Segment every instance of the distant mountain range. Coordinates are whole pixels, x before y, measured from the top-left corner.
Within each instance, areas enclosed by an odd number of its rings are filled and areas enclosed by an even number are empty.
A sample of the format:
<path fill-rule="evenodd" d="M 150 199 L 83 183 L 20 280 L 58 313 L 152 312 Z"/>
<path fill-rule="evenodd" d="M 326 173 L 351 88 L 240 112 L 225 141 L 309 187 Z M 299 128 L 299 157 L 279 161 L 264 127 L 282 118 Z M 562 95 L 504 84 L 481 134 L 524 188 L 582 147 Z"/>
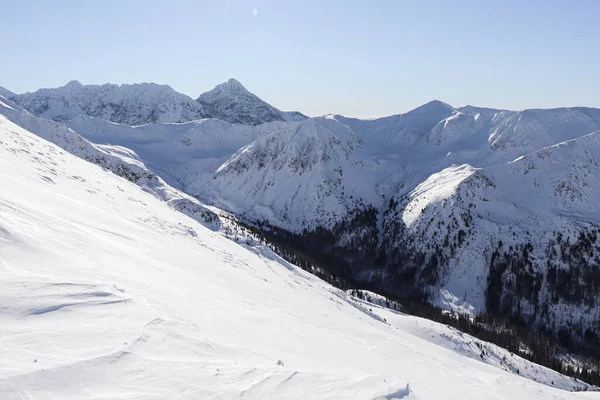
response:
<path fill-rule="evenodd" d="M 457 108 L 436 100 L 409 112 L 368 121 L 334 114 L 311 119 L 297 112 L 283 112 L 259 99 L 233 78 L 194 100 L 167 87 L 153 84 L 85 86 L 73 81 L 63 87 L 16 95 L 4 90 L 0 94 L 7 98 L 0 113 L 39 134 L 72 152 L 69 144 L 47 133 L 53 127 L 37 117 L 45 118 L 98 146 L 139 161 L 149 173 L 180 189 L 193 198 L 228 211 L 247 223 L 281 235 L 301 252 L 336 262 L 336 273 L 398 295 L 426 296 L 433 304 L 476 314 L 485 311 L 557 332 L 564 328 L 578 333 L 582 340 L 597 340 L 600 329 L 600 141 L 600 110 L 585 107 L 513 111 L 468 106 Z"/>
<path fill-rule="evenodd" d="M 203 94 L 196 100 L 175 91 L 170 86 L 151 83 L 116 85 L 112 84 L 96 85 L 83 85 L 76 81 L 71 81 L 62 87 L 51 89 L 41 89 L 35 92 L 18 95 L 0 87 L 0 94 L 18 104 L 35 115 L 58 121 L 66 121 L 81 115 L 85 115 L 102 119 L 112 122 L 130 125 L 141 125 L 153 123 L 181 123 L 206 118 L 215 118 L 232 123 L 240 123 L 254 125 L 276 121 L 296 121 L 308 118 L 299 112 L 283 112 L 268 104 L 247 90 L 234 78 Z"/>

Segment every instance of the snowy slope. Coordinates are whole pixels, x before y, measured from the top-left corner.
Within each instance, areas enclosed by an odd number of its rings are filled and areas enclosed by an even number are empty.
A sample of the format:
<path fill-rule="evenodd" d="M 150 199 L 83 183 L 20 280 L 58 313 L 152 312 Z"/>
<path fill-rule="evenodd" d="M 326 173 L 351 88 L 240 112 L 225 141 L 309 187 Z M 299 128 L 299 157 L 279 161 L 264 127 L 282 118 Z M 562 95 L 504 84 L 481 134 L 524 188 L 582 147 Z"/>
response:
<path fill-rule="evenodd" d="M 183 212 L 216 229 L 220 224 L 218 217 L 208 207 L 192 197 L 169 186 L 165 181 L 146 166 L 134 151 L 126 147 L 115 145 L 94 144 L 85 139 L 62 123 L 34 116 L 5 98 L 0 97 L 0 114 L 12 122 L 57 145 L 64 150 L 80 158 L 98 165 L 105 169 L 134 183 L 179 211 Z"/>
<path fill-rule="evenodd" d="M 69 154 L 0 116 L 0 185 L 11 190 L 0 191 L 0 295 L 2 307 L 0 329 L 0 397 L 4 399 L 89 399 L 108 398 L 131 399 L 198 398 L 227 399 L 243 398 L 256 399 L 482 399 L 578 398 L 582 396 L 537 383 L 470 357 L 467 353 L 448 348 L 405 328 L 395 318 L 390 325 L 340 291 L 286 263 L 265 249 L 240 246 L 176 211 L 132 183 Z M 556 385 L 581 386 L 563 379 Z"/>
<path fill-rule="evenodd" d="M 352 297 L 354 301 L 366 307 L 375 314 L 397 329 L 436 344 L 447 349 L 454 351 L 465 356 L 513 373 L 517 373 L 531 380 L 567 390 L 578 384 L 570 378 L 560 374 L 553 370 L 535 365 L 505 349 L 463 333 L 451 327 L 427 319 L 410 316 L 401 312 L 401 305 L 395 304 L 383 296 L 364 290 L 349 290 L 349 294 L 356 293 L 361 297 Z M 577 390 L 590 390 L 585 383 L 581 382 L 581 386 Z"/>
<path fill-rule="evenodd" d="M 62 87 L 51 89 L 41 89 L 35 92 L 12 96 L 11 99 L 33 114 L 50 119 L 62 121 L 70 119 L 80 115 L 86 115 L 104 119 L 109 121 L 134 125 L 161 122 L 183 122 L 201 118 L 205 115 L 200 105 L 189 97 L 175 91 L 167 85 L 159 85 L 152 83 L 113 85 L 115 84 L 93 85 L 83 85 L 76 81 L 71 81 Z"/>
<path fill-rule="evenodd" d="M 458 112 L 438 123 L 421 143 L 411 150 L 426 152 L 433 156 L 437 156 L 446 152 L 453 152 L 448 158 L 455 163 L 470 163 L 477 167 L 490 165 L 493 163 L 506 162 L 539 149 L 582 136 L 600 129 L 600 110 L 587 108 L 559 108 L 543 110 L 503 111 L 496 113 L 465 114 Z"/>
<path fill-rule="evenodd" d="M 299 112 L 283 112 L 265 102 L 255 95 L 247 90 L 240 82 L 232 78 L 225 82 L 218 85 L 213 89 L 201 95 L 197 100 L 201 105 L 207 116 L 219 119 L 233 123 L 238 123 L 250 125 L 257 125 L 268 122 L 279 121 L 298 121 L 308 118 Z"/>
<path fill-rule="evenodd" d="M 206 119 L 178 124 L 154 124 L 132 127 L 85 116 L 81 116 L 67 122 L 68 126 L 79 134 L 96 143 L 108 145 L 117 145 L 126 147 L 136 152 L 153 171 L 160 171 L 162 177 L 174 186 L 180 187 L 194 196 L 209 197 L 210 193 L 199 191 L 200 187 L 212 186 L 213 175 L 221 165 L 239 149 L 261 136 L 271 134 L 288 126 L 283 122 L 275 122 L 254 126 L 235 124 L 215 119 Z"/>

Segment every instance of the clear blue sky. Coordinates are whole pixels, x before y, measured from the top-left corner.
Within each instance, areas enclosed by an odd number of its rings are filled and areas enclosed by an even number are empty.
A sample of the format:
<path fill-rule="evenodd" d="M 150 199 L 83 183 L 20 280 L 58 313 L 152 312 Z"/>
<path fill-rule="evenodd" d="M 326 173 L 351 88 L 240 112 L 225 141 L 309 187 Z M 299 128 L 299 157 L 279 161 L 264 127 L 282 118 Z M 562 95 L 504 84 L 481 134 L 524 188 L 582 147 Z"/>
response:
<path fill-rule="evenodd" d="M 456 106 L 468 104 L 513 109 L 582 105 L 600 107 L 600 0 L 427 1 L 377 0 L 354 1 L 350 0 L 213 0 L 119 0 L 33 0 L 5 2 L 2 6 L 0 85 L 17 93 L 62 85 L 75 78 L 84 84 L 150 82 L 165 83 L 193 98 L 233 76 L 261 98 L 284 110 L 297 109 L 312 116 L 333 112 L 352 116 L 371 117 L 403 112 L 433 99 L 438 99 Z"/>

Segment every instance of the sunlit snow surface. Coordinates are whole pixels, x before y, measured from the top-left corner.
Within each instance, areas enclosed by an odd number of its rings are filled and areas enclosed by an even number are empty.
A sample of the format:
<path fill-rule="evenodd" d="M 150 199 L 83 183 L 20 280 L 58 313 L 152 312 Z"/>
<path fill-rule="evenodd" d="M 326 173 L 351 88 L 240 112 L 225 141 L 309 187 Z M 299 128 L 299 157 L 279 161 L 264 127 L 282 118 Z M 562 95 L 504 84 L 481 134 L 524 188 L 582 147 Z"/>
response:
<path fill-rule="evenodd" d="M 565 398 L 586 396 L 549 387 L 503 370 L 459 344 L 463 336 L 447 328 L 422 320 L 367 306 L 278 258 L 266 249 L 243 247 L 176 211 L 133 184 L 61 150 L 0 116 L 0 335 L 0 399 L 280 399 L 498 399 Z M 538 379 L 567 389 L 583 385 L 523 361 Z"/>

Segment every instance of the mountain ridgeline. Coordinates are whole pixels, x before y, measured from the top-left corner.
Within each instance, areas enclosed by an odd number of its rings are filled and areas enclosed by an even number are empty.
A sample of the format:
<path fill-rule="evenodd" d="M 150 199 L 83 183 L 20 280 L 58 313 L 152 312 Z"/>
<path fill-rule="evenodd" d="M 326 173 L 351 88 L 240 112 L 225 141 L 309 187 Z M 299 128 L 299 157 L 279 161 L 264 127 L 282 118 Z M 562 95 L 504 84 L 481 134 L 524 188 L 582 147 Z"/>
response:
<path fill-rule="evenodd" d="M 307 117 L 298 112 L 283 112 L 271 106 L 248 91 L 234 78 L 203 94 L 196 100 L 175 91 L 170 86 L 151 83 L 117 85 L 113 84 L 95 85 L 83 85 L 77 81 L 71 81 L 62 87 L 50 89 L 41 89 L 34 92 L 17 95 L 0 87 L 0 95 L 16 103 L 33 114 L 58 121 L 65 121 L 81 115 L 85 115 L 127 125 L 139 125 L 159 123 L 181 123 L 206 118 L 214 118 L 233 123 L 256 125 L 267 122 L 301 120 Z"/>
<path fill-rule="evenodd" d="M 17 95 L 2 88 L 0 112 L 16 123 L 27 120 L 31 131 L 41 118 L 52 119 L 57 129 L 86 140 L 86 154 L 102 154 L 100 164 L 108 163 L 107 151 L 120 154 L 118 165 L 136 166 L 151 179 L 160 179 L 187 192 L 186 206 L 198 200 L 225 210 L 277 242 L 288 254 L 296 253 L 322 267 L 329 274 L 403 297 L 424 299 L 436 306 L 472 314 L 485 313 L 553 334 L 566 345 L 598 349 L 600 325 L 600 110 L 584 107 L 511 111 L 468 106 L 457 108 L 436 100 L 403 114 L 366 121 L 337 115 L 309 118 L 298 112 L 284 112 L 266 103 L 232 79 L 194 100 L 166 86 L 151 84 L 85 86 L 73 81 L 63 87 Z M 56 136 L 47 138 L 72 153 L 74 139 L 65 140 Z M 210 213 L 202 207 L 203 218 L 210 220 Z"/>

